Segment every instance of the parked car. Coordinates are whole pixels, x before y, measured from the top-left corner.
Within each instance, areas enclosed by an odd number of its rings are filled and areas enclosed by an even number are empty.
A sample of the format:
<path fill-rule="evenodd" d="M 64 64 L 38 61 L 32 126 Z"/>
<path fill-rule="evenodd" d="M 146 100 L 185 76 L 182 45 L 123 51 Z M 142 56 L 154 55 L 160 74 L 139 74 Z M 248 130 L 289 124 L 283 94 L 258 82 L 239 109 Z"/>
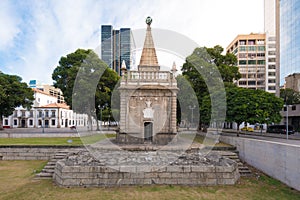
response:
<path fill-rule="evenodd" d="M 76 130 L 76 126 L 70 126 L 71 131 L 72 130 Z"/>
<path fill-rule="evenodd" d="M 247 126 L 244 127 L 240 130 L 244 131 L 253 132 L 255 130 L 251 127 L 245 127 Z"/>
<path fill-rule="evenodd" d="M 286 125 L 270 125 L 269 127 L 268 125 L 267 132 L 268 133 L 273 133 L 286 134 Z M 295 130 L 294 130 L 293 126 L 289 125 L 288 128 L 288 132 L 289 136 L 290 134 L 294 134 Z"/>

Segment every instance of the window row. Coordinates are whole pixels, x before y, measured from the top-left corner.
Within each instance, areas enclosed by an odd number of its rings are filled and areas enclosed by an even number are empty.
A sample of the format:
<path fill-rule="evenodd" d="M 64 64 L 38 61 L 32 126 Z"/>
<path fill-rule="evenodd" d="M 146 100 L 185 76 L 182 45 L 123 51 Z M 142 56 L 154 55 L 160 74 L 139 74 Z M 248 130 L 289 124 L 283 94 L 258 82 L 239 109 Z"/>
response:
<path fill-rule="evenodd" d="M 239 65 L 248 65 L 246 64 L 251 65 L 257 65 L 255 64 L 260 65 L 265 65 L 265 60 L 256 60 L 258 61 L 254 60 L 247 60 L 249 61 L 245 60 L 239 60 Z"/>

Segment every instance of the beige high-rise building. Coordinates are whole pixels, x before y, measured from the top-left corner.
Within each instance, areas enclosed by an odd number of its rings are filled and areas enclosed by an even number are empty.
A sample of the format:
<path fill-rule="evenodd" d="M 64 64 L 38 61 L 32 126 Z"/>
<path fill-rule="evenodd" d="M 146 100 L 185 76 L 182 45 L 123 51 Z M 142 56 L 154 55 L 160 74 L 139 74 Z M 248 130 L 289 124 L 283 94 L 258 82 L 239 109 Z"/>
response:
<path fill-rule="evenodd" d="M 279 21 L 280 23 L 279 8 L 279 0 L 264 0 L 264 31 L 266 35 L 266 87 L 266 91 L 273 93 L 276 93 L 276 95 L 279 96 L 280 71 L 280 39 L 279 41 L 280 35 L 280 26 Z"/>
<path fill-rule="evenodd" d="M 245 35 L 238 35 L 229 45 L 226 50 L 228 53 L 232 53 L 237 56 L 238 62 L 239 72 L 241 73 L 242 77 L 238 80 L 237 85 L 240 87 L 254 89 L 266 90 L 268 86 L 266 79 L 267 75 L 266 74 L 267 70 L 266 69 L 266 34 L 256 34 L 253 33 Z M 269 76 L 275 77 L 275 72 L 271 73 L 269 72 Z M 274 90 L 275 93 L 275 87 Z"/>
<path fill-rule="evenodd" d="M 300 73 L 296 73 L 292 74 L 288 75 L 290 76 L 285 77 L 285 81 L 286 81 L 285 87 L 288 88 L 292 89 L 297 92 L 300 92 Z"/>

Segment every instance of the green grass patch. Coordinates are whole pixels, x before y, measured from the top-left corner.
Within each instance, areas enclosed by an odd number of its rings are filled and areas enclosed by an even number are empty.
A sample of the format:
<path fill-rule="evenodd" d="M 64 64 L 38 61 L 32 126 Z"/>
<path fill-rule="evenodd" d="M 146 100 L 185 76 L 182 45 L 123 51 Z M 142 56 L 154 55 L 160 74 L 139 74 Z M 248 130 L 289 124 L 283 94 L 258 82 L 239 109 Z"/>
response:
<path fill-rule="evenodd" d="M 0 141 L 0 145 L 34 145 L 32 146 L 39 145 L 57 145 L 76 146 L 80 146 L 84 144 L 92 144 L 99 141 L 103 140 L 103 139 L 115 137 L 115 134 L 96 134 L 96 135 L 81 137 L 61 137 L 41 138 L 1 138 Z"/>
<path fill-rule="evenodd" d="M 193 140 L 193 142 L 203 144 L 207 146 L 225 147 L 231 147 L 233 146 L 222 142 L 220 142 L 216 143 L 215 139 L 206 137 L 200 135 L 190 134 L 181 134 L 180 137 L 187 139 Z"/>
<path fill-rule="evenodd" d="M 52 183 L 52 180 L 35 180 L 32 171 L 42 168 L 46 161 L 0 161 L 0 200 L 35 200 L 70 199 L 74 200 L 91 199 L 116 199 L 120 200 L 131 199 L 155 200 L 170 199 L 178 200 L 185 199 L 204 199 L 208 200 L 212 199 L 249 200 L 257 199 L 262 200 L 299 200 L 300 192 L 291 189 L 285 185 L 265 175 L 261 174 L 259 178 L 255 177 L 242 177 L 236 185 L 230 186 L 209 186 L 203 187 L 179 186 L 169 185 L 137 186 L 129 186 L 105 188 L 61 188 Z"/>

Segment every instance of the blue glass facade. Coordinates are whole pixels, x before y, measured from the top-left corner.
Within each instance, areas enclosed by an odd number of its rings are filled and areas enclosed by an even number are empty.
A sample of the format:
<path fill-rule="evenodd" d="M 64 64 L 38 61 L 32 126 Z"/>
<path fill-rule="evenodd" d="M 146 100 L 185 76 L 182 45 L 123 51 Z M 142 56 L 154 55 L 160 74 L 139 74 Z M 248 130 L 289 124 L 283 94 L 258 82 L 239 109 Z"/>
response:
<path fill-rule="evenodd" d="M 293 73 L 300 72 L 300 0 L 281 0 L 280 3 L 280 67 L 280 84 L 283 85 L 285 81 L 285 77 Z"/>
<path fill-rule="evenodd" d="M 102 25 L 101 28 L 101 58 L 104 62 L 108 64 L 111 69 L 112 67 L 112 60 L 113 56 L 112 51 L 113 47 L 112 40 L 112 36 L 113 30 L 111 25 Z"/>
<path fill-rule="evenodd" d="M 120 76 L 120 70 L 123 59 L 124 60 L 126 64 L 127 69 L 129 70 L 131 66 L 131 29 L 129 28 L 122 28 L 119 30 L 113 30 L 113 27 L 110 25 L 102 25 L 101 28 L 101 56 L 102 60 L 108 64 L 111 69 L 115 70 Z"/>
<path fill-rule="evenodd" d="M 125 61 L 127 69 L 128 71 L 130 68 L 130 58 L 131 52 L 130 54 L 131 46 L 131 32 L 129 28 L 121 28 L 120 31 L 120 56 L 121 64 L 123 60 Z"/>

